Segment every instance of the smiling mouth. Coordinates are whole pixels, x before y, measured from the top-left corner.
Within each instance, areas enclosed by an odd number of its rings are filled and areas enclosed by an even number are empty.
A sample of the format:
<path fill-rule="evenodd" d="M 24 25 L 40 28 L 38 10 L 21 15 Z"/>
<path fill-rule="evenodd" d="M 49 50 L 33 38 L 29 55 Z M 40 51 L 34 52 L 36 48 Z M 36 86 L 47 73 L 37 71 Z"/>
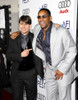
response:
<path fill-rule="evenodd" d="M 22 29 L 22 31 L 25 31 L 27 29 Z"/>
<path fill-rule="evenodd" d="M 45 23 L 46 22 L 42 21 L 41 20 L 40 25 L 44 25 Z"/>

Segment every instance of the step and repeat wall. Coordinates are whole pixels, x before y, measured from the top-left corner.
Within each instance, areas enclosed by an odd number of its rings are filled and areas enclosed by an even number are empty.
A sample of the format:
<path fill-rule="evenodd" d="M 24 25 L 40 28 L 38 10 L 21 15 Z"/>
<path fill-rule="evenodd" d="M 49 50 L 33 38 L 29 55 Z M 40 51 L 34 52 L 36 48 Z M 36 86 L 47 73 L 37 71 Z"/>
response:
<path fill-rule="evenodd" d="M 77 13 L 77 0 L 19 0 L 19 17 L 22 15 L 27 15 L 31 16 L 32 20 L 32 27 L 31 31 L 38 22 L 37 19 L 38 11 L 42 8 L 46 8 L 50 9 L 52 16 L 52 21 L 55 23 L 57 23 L 64 27 L 66 27 L 70 32 L 75 42 L 76 42 L 76 29 Z M 45 82 L 45 78 L 44 78 L 43 82 L 39 76 L 38 77 L 38 87 L 37 85 L 38 89 L 38 93 L 37 100 L 47 100 L 46 95 L 46 93 L 45 84 L 46 86 Z M 72 95 L 72 100 L 75 100 L 75 81 L 72 85 L 72 91 L 71 89 L 72 93 L 71 91 Z M 26 98 L 24 99 L 26 100 Z M 25 97 L 25 94 L 24 95 Z"/>

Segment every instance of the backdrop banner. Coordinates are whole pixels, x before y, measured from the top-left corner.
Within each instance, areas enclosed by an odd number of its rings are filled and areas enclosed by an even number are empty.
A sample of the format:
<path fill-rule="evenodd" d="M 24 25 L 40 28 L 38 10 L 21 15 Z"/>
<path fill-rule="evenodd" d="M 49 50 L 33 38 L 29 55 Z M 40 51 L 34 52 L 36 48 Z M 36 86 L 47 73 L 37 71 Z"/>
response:
<path fill-rule="evenodd" d="M 52 17 L 52 21 L 55 23 L 57 23 L 64 27 L 66 27 L 70 32 L 75 42 L 76 42 L 76 30 L 77 14 L 77 0 L 19 0 L 19 17 L 22 15 L 29 15 L 32 19 L 32 27 L 31 31 L 38 22 L 37 19 L 38 11 L 42 8 L 46 8 L 50 9 Z M 47 100 L 46 95 L 46 91 L 45 84 L 46 86 L 45 82 L 45 78 L 44 78 L 43 82 L 39 76 L 38 77 L 38 87 L 37 85 L 38 89 L 38 93 L 37 100 Z M 72 91 L 71 89 L 72 93 L 72 100 L 75 100 L 75 81 L 72 85 Z"/>

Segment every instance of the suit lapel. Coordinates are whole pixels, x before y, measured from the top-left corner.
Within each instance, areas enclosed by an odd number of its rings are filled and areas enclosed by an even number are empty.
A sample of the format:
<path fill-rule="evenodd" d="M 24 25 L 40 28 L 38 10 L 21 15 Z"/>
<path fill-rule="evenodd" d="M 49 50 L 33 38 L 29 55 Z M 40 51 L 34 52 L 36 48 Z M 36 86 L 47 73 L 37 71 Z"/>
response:
<path fill-rule="evenodd" d="M 29 40 L 27 44 L 28 48 L 31 49 L 32 49 L 32 47 L 33 35 L 32 33 L 28 33 L 29 35 Z"/>
<path fill-rule="evenodd" d="M 32 44 L 33 38 L 33 34 L 31 33 L 29 33 L 29 39 L 31 44 Z"/>
<path fill-rule="evenodd" d="M 16 37 L 16 42 L 18 50 L 21 51 L 21 32 L 17 38 Z"/>
<path fill-rule="evenodd" d="M 39 33 L 41 29 L 40 27 L 34 31 L 35 36 L 34 34 L 33 45 L 32 43 L 34 52 L 36 51 L 36 40 Z"/>
<path fill-rule="evenodd" d="M 40 26 L 37 26 L 35 31 L 34 32 L 35 35 L 33 41 L 33 45 L 32 43 L 34 53 L 44 61 L 45 61 L 45 56 L 43 52 L 42 53 L 42 49 L 41 51 L 40 49 L 36 47 L 36 40 L 39 33 L 41 29 Z"/>

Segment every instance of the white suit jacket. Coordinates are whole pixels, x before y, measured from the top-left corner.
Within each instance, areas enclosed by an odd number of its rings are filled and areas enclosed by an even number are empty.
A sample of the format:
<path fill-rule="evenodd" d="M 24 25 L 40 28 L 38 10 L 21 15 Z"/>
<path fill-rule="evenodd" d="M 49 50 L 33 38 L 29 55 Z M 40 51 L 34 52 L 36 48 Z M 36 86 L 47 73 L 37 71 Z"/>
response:
<path fill-rule="evenodd" d="M 76 47 L 76 45 L 73 39 L 72 40 L 72 36 L 71 36 L 69 31 L 65 28 L 60 26 L 61 27 L 55 28 L 55 26 L 53 22 L 50 38 L 50 43 L 51 55 L 52 69 L 57 69 L 61 71 L 64 75 L 62 80 L 57 80 L 58 84 L 65 86 L 66 85 L 70 84 L 74 79 L 74 78 L 78 76 L 78 74 L 75 69 L 74 63 L 75 61 L 75 57 L 77 52 Z M 43 60 L 43 64 L 47 65 L 46 64 L 45 55 L 40 49 L 36 47 L 36 40 L 38 35 L 40 31 L 41 30 L 40 25 L 37 24 L 34 29 L 34 33 L 33 46 L 32 45 L 34 53 Z"/>

